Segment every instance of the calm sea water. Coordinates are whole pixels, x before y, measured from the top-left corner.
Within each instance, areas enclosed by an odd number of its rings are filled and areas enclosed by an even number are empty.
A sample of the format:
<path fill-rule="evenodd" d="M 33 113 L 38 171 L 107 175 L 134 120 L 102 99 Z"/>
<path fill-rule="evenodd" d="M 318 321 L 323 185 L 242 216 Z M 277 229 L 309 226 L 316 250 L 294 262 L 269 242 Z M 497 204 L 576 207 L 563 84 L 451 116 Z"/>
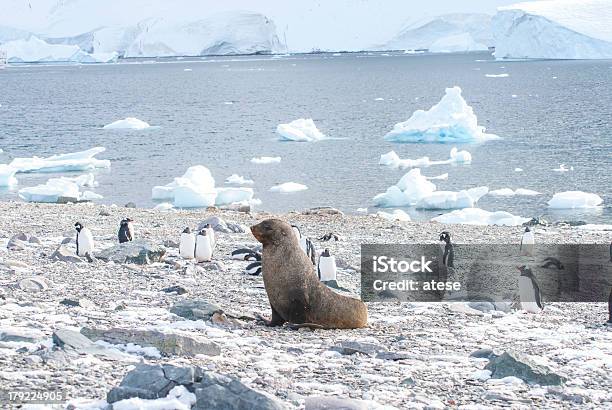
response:
<path fill-rule="evenodd" d="M 285 211 L 328 205 L 350 212 L 372 205 L 372 198 L 399 180 L 405 171 L 378 167 L 379 156 L 393 149 L 403 158 L 447 159 L 451 146 L 440 144 L 396 144 L 382 140 L 396 122 L 405 121 L 415 109 L 427 109 L 442 98 L 445 87 L 459 85 L 481 124 L 503 139 L 476 145 L 461 145 L 474 155 L 471 166 L 434 166 L 421 170 L 427 176 L 450 173 L 448 181 L 435 181 L 439 190 L 457 190 L 486 184 L 491 188 L 529 188 L 545 193 L 538 197 L 483 197 L 478 206 L 488 210 L 505 210 L 523 216 L 543 216 L 552 220 L 582 220 L 601 223 L 612 223 L 610 177 L 612 161 L 612 61 L 556 61 L 496 62 L 486 53 L 459 55 L 368 55 L 208 58 L 192 60 L 123 63 L 112 65 L 10 67 L 0 71 L 0 105 L 0 163 L 8 163 L 14 156 L 44 156 L 104 146 L 108 151 L 98 157 L 112 160 L 112 169 L 96 172 L 100 184 L 96 191 L 106 197 L 101 202 L 122 205 L 130 200 L 143 207 L 153 206 L 151 187 L 169 182 L 193 164 L 209 166 L 219 186 L 232 172 L 255 179 L 256 196 L 263 201 L 260 210 Z M 608 206 L 597 211 L 547 211 L 546 202 L 555 192 L 577 190 L 598 193 Z M 278 124 L 302 117 L 313 118 L 320 130 L 334 139 L 313 143 L 280 142 L 274 130 Z M 158 127 L 142 131 L 112 131 L 100 129 L 107 123 L 132 115 Z M 269 193 L 270 186 L 290 180 L 309 186 L 307 191 L 289 194 Z M 51 174 L 19 175 L 19 188 L 44 182 Z M 249 161 L 254 156 L 282 156 L 281 164 L 255 165 Z M 441 213 L 407 210 L 414 218 L 423 220 Z M 562 163 L 575 168 L 569 173 L 552 172 Z M 485 74 L 509 73 L 508 78 L 487 78 Z M 16 192 L 4 192 L 0 199 L 17 198 Z"/>

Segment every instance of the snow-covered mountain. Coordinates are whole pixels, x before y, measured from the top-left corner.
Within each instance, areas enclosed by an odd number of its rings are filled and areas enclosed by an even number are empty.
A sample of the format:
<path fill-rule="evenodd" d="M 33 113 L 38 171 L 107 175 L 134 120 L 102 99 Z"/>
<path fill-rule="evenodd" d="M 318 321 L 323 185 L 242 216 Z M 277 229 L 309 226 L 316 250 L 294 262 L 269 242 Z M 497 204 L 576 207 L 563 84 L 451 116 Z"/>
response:
<path fill-rule="evenodd" d="M 493 20 L 494 41 L 496 46 L 495 57 L 500 58 L 539 58 L 562 59 L 601 59 L 612 58 L 612 0 L 549 0 L 522 3 L 500 8 Z"/>
<path fill-rule="evenodd" d="M 392 39 L 384 44 L 376 47 L 377 49 L 394 50 L 406 50 L 427 49 L 438 52 L 449 51 L 466 51 L 485 50 L 492 44 L 491 15 L 475 13 L 477 14 L 449 14 L 423 20 L 410 24 Z"/>

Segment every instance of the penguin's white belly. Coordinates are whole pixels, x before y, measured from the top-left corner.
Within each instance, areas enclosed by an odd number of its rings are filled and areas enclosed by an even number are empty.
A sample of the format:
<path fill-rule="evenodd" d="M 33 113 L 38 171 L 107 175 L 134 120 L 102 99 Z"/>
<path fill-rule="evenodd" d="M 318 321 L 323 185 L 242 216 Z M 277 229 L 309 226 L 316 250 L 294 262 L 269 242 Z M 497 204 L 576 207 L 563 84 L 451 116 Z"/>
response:
<path fill-rule="evenodd" d="M 335 256 L 331 256 L 327 257 L 320 257 L 319 262 L 320 281 L 325 281 L 336 280 L 336 274 L 337 270 L 336 265 Z"/>
<path fill-rule="evenodd" d="M 190 259 L 194 258 L 195 249 L 195 245 L 196 239 L 195 234 L 191 233 L 182 233 L 180 238 L 179 249 L 179 253 L 181 257 L 186 259 Z"/>
<path fill-rule="evenodd" d="M 84 256 L 88 253 L 92 253 L 94 250 L 94 241 L 93 236 L 90 230 L 84 227 L 79 234 L 77 238 L 78 244 L 78 256 Z"/>
<path fill-rule="evenodd" d="M 207 234 L 207 235 L 209 238 L 212 248 L 214 249 L 216 245 L 216 239 L 214 229 L 209 227 L 210 228 L 206 228 Z"/>
<path fill-rule="evenodd" d="M 197 235 L 196 239 L 195 254 L 195 258 L 197 262 L 211 261 L 212 257 L 212 247 L 210 241 L 210 237 L 202 235 Z"/>
<path fill-rule="evenodd" d="M 535 293 L 536 291 L 530 278 L 523 276 L 519 278 L 519 292 L 521 304 L 521 308 L 526 311 L 530 313 L 540 313 L 542 309 L 538 305 L 536 301 L 539 296 Z"/>

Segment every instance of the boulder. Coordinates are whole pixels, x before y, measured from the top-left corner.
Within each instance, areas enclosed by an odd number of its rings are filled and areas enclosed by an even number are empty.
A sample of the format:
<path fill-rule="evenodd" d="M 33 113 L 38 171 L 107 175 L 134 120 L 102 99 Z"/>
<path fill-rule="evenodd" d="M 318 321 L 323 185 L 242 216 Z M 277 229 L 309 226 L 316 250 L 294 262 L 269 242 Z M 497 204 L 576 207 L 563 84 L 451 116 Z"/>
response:
<path fill-rule="evenodd" d="M 84 354 L 89 354 L 111 360 L 126 361 L 136 361 L 137 359 L 116 349 L 97 345 L 80 333 L 76 331 L 68 329 L 59 329 L 53 333 L 52 338 L 54 344 L 69 353 L 74 353 L 79 355 Z"/>
<path fill-rule="evenodd" d="M 168 287 L 161 290 L 162 292 L 172 294 L 182 295 L 188 293 L 188 290 L 183 287 L 179 285 L 175 285 L 175 286 Z"/>
<path fill-rule="evenodd" d="M 22 232 L 19 233 L 14 235 L 9 239 L 9 240 L 7 244 L 7 249 L 14 251 L 18 251 L 26 249 L 28 238 L 26 234 Z"/>
<path fill-rule="evenodd" d="M 245 226 L 240 224 L 225 221 L 221 218 L 216 216 L 212 216 L 203 221 L 199 224 L 197 229 L 199 230 L 203 229 L 205 225 L 210 224 L 214 231 L 225 233 L 243 233 L 247 230 Z"/>
<path fill-rule="evenodd" d="M 112 261 L 116 263 L 128 263 L 142 265 L 163 261 L 166 254 L 166 248 L 144 239 L 138 239 L 133 241 L 119 244 L 103 250 L 96 254 L 96 258 L 100 259 L 106 262 Z"/>
<path fill-rule="evenodd" d="M 302 212 L 305 215 L 322 215 L 324 216 L 335 215 L 344 216 L 343 212 L 337 209 L 332 207 L 327 206 L 325 207 L 317 207 L 311 208 Z"/>
<path fill-rule="evenodd" d="M 505 352 L 502 354 L 491 358 L 485 369 L 491 371 L 491 378 L 496 379 L 500 379 L 505 377 L 512 376 L 519 378 L 531 385 L 537 384 L 541 386 L 554 385 L 560 385 L 565 382 L 565 378 L 554 373 L 547 367 L 535 363 L 525 356 L 517 352 Z"/>
<path fill-rule="evenodd" d="M 351 355 L 357 353 L 373 356 L 380 352 L 388 350 L 383 346 L 372 343 L 355 341 L 342 341 L 339 345 L 331 348 L 331 350 L 339 352 L 344 355 Z"/>
<path fill-rule="evenodd" d="M 43 291 L 48 289 L 50 285 L 49 281 L 43 277 L 29 277 L 31 278 L 26 278 L 19 281 L 18 286 L 22 291 L 29 292 L 38 292 Z"/>
<path fill-rule="evenodd" d="M 187 319 L 192 320 L 209 320 L 215 312 L 223 312 L 221 308 L 202 299 L 190 300 L 180 301 L 176 303 L 170 308 L 170 312 Z"/>
<path fill-rule="evenodd" d="M 215 342 L 204 340 L 200 338 L 174 333 L 165 333 L 154 330 L 124 329 L 118 328 L 104 329 L 88 328 L 86 327 L 81 329 L 81 333 L 91 340 L 101 340 L 113 344 L 126 344 L 131 343 L 146 347 L 154 347 L 158 349 L 162 355 L 167 356 L 174 355 L 192 357 L 199 354 L 211 356 L 221 355 L 220 347 Z"/>
<path fill-rule="evenodd" d="M 72 252 L 64 245 L 60 245 L 53 253 L 50 257 L 50 259 L 56 261 L 60 261 L 72 263 L 79 263 L 84 261 Z"/>

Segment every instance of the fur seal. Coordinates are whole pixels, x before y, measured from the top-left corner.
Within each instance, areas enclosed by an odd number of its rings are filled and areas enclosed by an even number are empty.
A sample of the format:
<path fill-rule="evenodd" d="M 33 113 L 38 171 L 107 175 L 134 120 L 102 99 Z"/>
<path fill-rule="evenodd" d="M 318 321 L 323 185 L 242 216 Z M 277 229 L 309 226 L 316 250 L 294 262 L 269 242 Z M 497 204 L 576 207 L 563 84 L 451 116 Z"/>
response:
<path fill-rule="evenodd" d="M 334 329 L 348 329 L 367 327 L 367 307 L 362 301 L 335 293 L 320 282 L 311 260 L 302 250 L 290 224 L 277 219 L 269 219 L 251 227 L 251 231 L 257 240 L 263 244 L 262 268 L 264 284 L 272 310 L 272 319 L 265 322 L 267 326 L 281 326 L 286 322 L 303 327 Z"/>

